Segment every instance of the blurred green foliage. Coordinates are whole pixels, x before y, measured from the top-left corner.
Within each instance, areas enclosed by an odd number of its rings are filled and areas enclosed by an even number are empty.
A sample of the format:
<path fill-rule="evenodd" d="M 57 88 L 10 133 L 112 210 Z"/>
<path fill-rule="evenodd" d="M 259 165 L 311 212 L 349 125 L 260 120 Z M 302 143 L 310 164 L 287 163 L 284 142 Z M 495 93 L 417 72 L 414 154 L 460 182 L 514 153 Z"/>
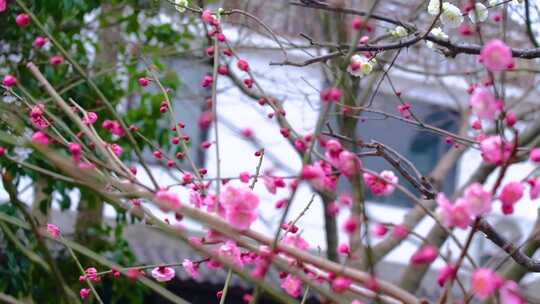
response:
<path fill-rule="evenodd" d="M 127 125 L 137 125 L 144 136 L 151 139 L 165 149 L 170 149 L 169 126 L 158 110 L 163 97 L 157 90 L 139 88 L 137 78 L 147 75 L 145 62 L 158 68 L 165 86 L 175 92 L 181 81 L 175 72 L 167 71 L 163 58 L 188 52 L 195 39 L 189 29 L 194 20 L 187 16 L 180 16 L 169 3 L 150 0 L 118 0 L 108 1 L 86 0 L 62 0 L 54 1 L 30 0 L 24 2 L 77 63 L 88 72 L 109 101 L 120 113 Z M 25 64 L 30 61 L 34 62 L 65 99 L 71 98 L 87 110 L 99 114 L 96 129 L 106 141 L 120 143 L 124 151 L 122 156 L 127 162 L 133 155 L 131 146 L 126 138 L 114 138 L 100 127 L 104 119 L 114 119 L 91 88 L 65 59 L 62 65 L 55 67 L 49 63 L 50 57 L 61 53 L 49 42 L 44 48 L 38 49 L 32 43 L 37 36 L 45 36 L 33 23 L 23 28 L 16 26 L 15 17 L 24 11 L 13 1 L 8 1 L 8 10 L 0 14 L 0 75 L 13 74 L 20 84 L 40 103 L 44 103 L 47 109 L 68 123 L 62 113 L 49 101 L 48 96 L 26 69 Z M 39 265 L 35 265 L 5 238 L 4 232 L 0 229 L 0 291 L 19 297 L 32 297 L 35 303 L 57 303 L 55 282 Z M 102 224 L 92 228 L 91 234 L 107 241 L 92 249 L 108 259 L 122 265 L 133 265 L 135 261 L 126 241 L 122 239 L 122 230 L 131 219 L 120 211 L 114 225 Z M 12 150 L 14 146 L 13 137 L 27 136 L 30 125 L 28 119 L 29 109 L 20 101 L 0 96 L 0 145 Z M 54 194 L 62 209 L 69 209 L 72 203 L 70 193 L 76 186 L 28 170 L 0 158 L 0 170 L 11 172 L 16 182 L 45 180 L 43 192 L 50 197 Z M 98 291 L 109 304 L 122 300 L 129 303 L 143 303 L 145 288 L 133 288 L 133 283 L 124 278 L 116 279 L 107 278 L 103 283 L 98 285 Z M 63 248 L 55 252 L 62 271 L 71 287 L 76 291 L 83 286 L 78 282 L 78 269 Z M 15 233 L 30 250 L 36 250 L 36 241 L 28 231 L 14 229 Z M 25 157 L 25 162 L 53 170 L 50 164 L 41 159 L 37 153 L 30 153 Z M 0 212 L 24 219 L 9 202 L 0 204 Z M 118 40 L 111 45 L 103 45 L 102 35 L 112 33 Z M 112 52 L 117 63 L 99 60 L 104 52 Z M 164 13 L 179 20 L 169 23 L 161 22 Z M 137 139 L 137 144 L 144 150 L 146 142 Z M 63 136 L 69 139 L 69 134 L 59 129 Z M 14 89 L 17 94 L 24 96 L 20 90 Z"/>

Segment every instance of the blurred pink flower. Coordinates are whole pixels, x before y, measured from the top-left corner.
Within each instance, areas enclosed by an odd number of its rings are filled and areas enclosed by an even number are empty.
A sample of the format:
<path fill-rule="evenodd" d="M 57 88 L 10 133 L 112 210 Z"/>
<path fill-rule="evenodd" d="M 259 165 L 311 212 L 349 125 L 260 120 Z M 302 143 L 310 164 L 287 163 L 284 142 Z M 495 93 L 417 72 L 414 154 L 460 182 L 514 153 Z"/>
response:
<path fill-rule="evenodd" d="M 83 288 L 81 289 L 80 290 L 79 294 L 81 298 L 82 299 L 87 299 L 90 294 L 91 290 L 88 288 Z"/>
<path fill-rule="evenodd" d="M 342 174 L 348 177 L 354 176 L 360 172 L 362 165 L 360 160 L 354 153 L 344 150 L 339 155 L 337 162 L 337 167 Z"/>
<path fill-rule="evenodd" d="M 504 214 L 509 214 L 513 213 L 513 206 L 523 197 L 524 191 L 524 187 L 523 183 L 519 182 L 508 182 L 502 189 L 499 195 L 499 199 L 501 200 L 502 204 L 502 210 Z"/>
<path fill-rule="evenodd" d="M 513 65 L 514 61 L 511 50 L 503 41 L 496 39 L 490 41 L 482 47 L 480 54 L 480 61 L 488 70 L 493 71 L 501 71 L 506 70 Z"/>
<path fill-rule="evenodd" d="M 335 292 L 340 293 L 344 292 L 351 286 L 352 282 L 352 280 L 348 278 L 344 277 L 336 277 L 332 282 L 332 288 Z"/>
<path fill-rule="evenodd" d="M 304 238 L 297 234 L 287 234 L 282 241 L 283 244 L 286 245 L 294 247 L 302 250 L 306 250 L 309 249 L 309 244 Z"/>
<path fill-rule="evenodd" d="M 492 198 L 491 193 L 485 190 L 481 184 L 477 183 L 473 183 L 465 189 L 463 197 L 468 208 L 469 212 L 472 216 L 479 216 L 487 214 L 491 211 L 492 202 Z"/>
<path fill-rule="evenodd" d="M 453 205 L 443 193 L 438 193 L 436 200 L 439 207 L 437 211 L 440 216 L 442 220 L 443 224 L 449 228 L 458 227 L 463 229 L 467 228 L 471 221 L 471 216 L 469 212 L 468 203 L 463 199 L 457 199 Z"/>
<path fill-rule="evenodd" d="M 533 148 L 530 152 L 529 156 L 529 160 L 536 163 L 540 163 L 540 148 Z"/>
<path fill-rule="evenodd" d="M 173 279 L 175 275 L 175 273 L 174 269 L 170 267 L 160 266 L 155 268 L 151 271 L 152 277 L 153 277 L 159 282 L 165 282 L 169 281 Z"/>
<path fill-rule="evenodd" d="M 503 165 L 510 157 L 512 153 L 513 147 L 511 143 L 506 142 L 499 136 L 491 136 L 482 140 L 480 144 L 480 151 L 481 149 L 483 159 L 488 163 L 499 165 Z"/>
<path fill-rule="evenodd" d="M 235 228 L 241 230 L 247 230 L 250 226 L 258 217 L 256 209 L 259 203 L 259 198 L 252 190 L 245 188 L 237 188 L 232 186 L 228 186 L 221 192 L 219 201 L 224 209 L 224 218 Z"/>
<path fill-rule="evenodd" d="M 161 189 L 156 192 L 156 193 L 154 198 L 156 202 L 165 205 L 167 208 L 176 209 L 181 207 L 181 202 L 179 196 L 173 192 L 167 189 Z"/>
<path fill-rule="evenodd" d="M 403 224 L 398 224 L 394 226 L 393 231 L 393 236 L 400 239 L 405 239 L 407 236 L 409 232 L 409 231 L 405 225 Z"/>
<path fill-rule="evenodd" d="M 301 288 L 302 284 L 300 279 L 290 274 L 287 274 L 283 279 L 282 277 L 281 282 L 280 286 L 291 296 L 296 298 L 300 296 L 302 291 Z"/>
<path fill-rule="evenodd" d="M 473 112 L 475 114 L 480 118 L 492 120 L 495 118 L 495 114 L 499 109 L 497 105 L 497 102 L 493 94 L 489 92 L 486 88 L 480 87 L 476 88 L 470 98 L 469 102 Z"/>
<path fill-rule="evenodd" d="M 49 235 L 55 238 L 57 238 L 59 237 L 61 232 L 60 231 L 59 227 L 54 224 L 47 224 L 47 231 Z"/>
<path fill-rule="evenodd" d="M 44 133 L 40 131 L 36 132 L 32 135 L 32 141 L 33 143 L 42 145 L 46 146 L 49 144 L 49 140 L 48 136 Z"/>
<path fill-rule="evenodd" d="M 473 272 L 471 280 L 471 286 L 472 292 L 477 298 L 481 300 L 485 300 L 491 296 L 495 291 L 500 280 L 495 272 L 490 269 L 484 268 L 478 268 Z"/>
<path fill-rule="evenodd" d="M 372 232 L 375 237 L 383 237 L 388 231 L 388 229 L 384 224 L 380 223 L 375 223 L 373 227 L 372 228 Z"/>
<path fill-rule="evenodd" d="M 370 173 L 364 173 L 363 177 L 366 184 L 373 194 L 377 196 L 388 196 L 392 194 L 395 189 L 395 185 L 398 181 L 398 179 L 392 171 L 387 170 L 380 172 L 379 176 L 374 175 Z"/>
<path fill-rule="evenodd" d="M 431 245 L 425 245 L 419 249 L 411 256 L 410 260 L 411 264 L 415 265 L 419 265 L 426 264 L 433 262 L 437 257 L 438 256 L 438 252 L 437 248 Z"/>
<path fill-rule="evenodd" d="M 439 272 L 437 279 L 437 284 L 438 282 L 439 286 L 443 287 L 446 282 L 446 281 L 454 279 L 456 275 L 456 271 L 455 266 L 451 265 L 446 265 L 440 269 Z"/>
<path fill-rule="evenodd" d="M 530 196 L 531 200 L 534 200 L 540 197 L 540 176 L 537 176 L 539 177 L 529 179 L 528 182 L 531 188 L 530 191 Z"/>
<path fill-rule="evenodd" d="M 526 303 L 525 299 L 521 296 L 518 284 L 515 281 L 507 280 L 499 290 L 500 298 L 501 303 L 508 304 L 524 304 Z"/>

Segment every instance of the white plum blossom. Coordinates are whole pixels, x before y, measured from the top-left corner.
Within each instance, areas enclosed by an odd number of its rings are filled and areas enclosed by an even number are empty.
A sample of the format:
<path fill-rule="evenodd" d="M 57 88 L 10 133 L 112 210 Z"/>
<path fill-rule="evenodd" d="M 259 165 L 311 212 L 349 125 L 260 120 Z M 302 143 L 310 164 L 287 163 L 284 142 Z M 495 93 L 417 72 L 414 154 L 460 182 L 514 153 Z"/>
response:
<path fill-rule="evenodd" d="M 390 32 L 392 36 L 396 37 L 397 38 L 401 38 L 407 36 L 408 33 L 406 29 L 402 26 L 396 26 L 395 29 Z"/>
<path fill-rule="evenodd" d="M 189 1 L 187 0 L 175 0 L 175 5 L 177 10 L 181 13 L 185 12 L 186 11 L 186 7 L 189 5 Z"/>
<path fill-rule="evenodd" d="M 371 61 L 364 57 L 360 55 L 356 54 L 351 57 L 351 61 L 347 69 L 348 72 L 352 75 L 357 77 L 370 74 L 373 69 L 373 64 L 375 64 L 375 59 L 371 60 Z"/>
<path fill-rule="evenodd" d="M 448 40 L 449 36 L 439 27 L 436 27 L 432 29 L 430 33 L 435 37 L 442 40 Z"/>
<path fill-rule="evenodd" d="M 478 17 L 479 22 L 484 22 L 488 17 L 488 9 L 481 3 L 477 2 L 475 5 L 475 9 L 471 10 L 468 14 L 469 18 L 470 18 L 471 22 L 475 23 L 476 21 L 476 17 Z"/>
<path fill-rule="evenodd" d="M 498 4 L 499 1 L 497 0 L 489 0 L 488 3 L 489 6 L 493 6 L 497 4 Z"/>
<path fill-rule="evenodd" d="M 440 19 L 441 19 L 442 24 L 450 28 L 456 28 L 460 26 L 463 21 L 463 17 L 461 12 L 459 8 L 456 6 L 448 2 L 444 2 L 446 3 L 443 3 L 443 12 Z"/>
<path fill-rule="evenodd" d="M 439 14 L 440 8 L 440 0 L 430 0 L 430 2 L 428 4 L 428 9 L 427 9 L 429 14 L 434 15 L 435 15 Z"/>
<path fill-rule="evenodd" d="M 448 40 L 449 38 L 449 37 L 440 27 L 436 27 L 431 30 L 430 34 L 434 36 L 435 38 L 443 40 Z M 433 48 L 434 46 L 433 42 L 431 41 L 427 41 L 426 44 L 429 48 Z"/>

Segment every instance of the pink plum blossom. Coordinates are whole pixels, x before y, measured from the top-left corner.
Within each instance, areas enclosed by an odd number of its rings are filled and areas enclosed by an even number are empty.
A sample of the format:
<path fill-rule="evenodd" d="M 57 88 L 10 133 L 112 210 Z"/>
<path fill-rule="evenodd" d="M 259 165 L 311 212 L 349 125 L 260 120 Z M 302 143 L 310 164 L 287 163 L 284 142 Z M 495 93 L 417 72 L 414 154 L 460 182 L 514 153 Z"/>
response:
<path fill-rule="evenodd" d="M 480 144 L 480 149 L 482 153 L 483 158 L 486 162 L 497 165 L 503 165 L 510 157 L 512 153 L 513 149 L 513 144 L 506 142 L 499 136 L 491 136 L 482 140 Z"/>
<path fill-rule="evenodd" d="M 51 223 L 47 224 L 47 230 L 48 234 L 52 237 L 57 238 L 60 236 L 60 230 L 58 226 L 54 224 L 49 224 Z"/>
<path fill-rule="evenodd" d="M 469 209 L 467 201 L 463 199 L 458 199 L 453 205 L 443 193 L 438 193 L 436 200 L 439 207 L 438 212 L 442 220 L 443 224 L 449 228 L 458 227 L 464 229 L 468 227 L 471 222 L 471 214 L 469 213 Z"/>
<path fill-rule="evenodd" d="M 281 280 L 281 285 L 280 283 L 281 288 L 291 296 L 295 298 L 299 297 L 300 296 L 302 291 L 301 286 L 302 288 L 302 283 L 300 279 L 298 277 L 291 275 L 293 274 L 288 274 L 282 279 Z"/>
<path fill-rule="evenodd" d="M 167 189 L 161 189 L 156 192 L 154 199 L 157 203 L 161 204 L 168 208 L 175 209 L 176 209 L 181 207 L 181 202 L 179 196 L 173 192 Z"/>
<path fill-rule="evenodd" d="M 7 7 L 7 0 L 0 0 L 0 13 L 6 11 Z"/>
<path fill-rule="evenodd" d="M 309 249 L 309 244 L 304 238 L 297 234 L 288 234 L 283 238 L 282 243 L 285 245 L 291 246 L 302 250 L 306 250 Z"/>
<path fill-rule="evenodd" d="M 351 286 L 352 282 L 352 280 L 348 278 L 344 277 L 336 277 L 332 282 L 332 288 L 335 292 L 340 293 L 344 292 Z"/>
<path fill-rule="evenodd" d="M 513 206 L 523 197 L 524 191 L 524 187 L 523 183 L 519 182 L 510 182 L 504 185 L 499 196 L 502 203 L 502 210 L 504 214 L 509 214 L 513 213 Z"/>
<path fill-rule="evenodd" d="M 521 295 L 518 284 L 515 281 L 507 280 L 499 290 L 500 297 L 501 303 L 508 304 L 526 304 L 525 300 Z"/>
<path fill-rule="evenodd" d="M 33 143 L 42 145 L 46 146 L 48 145 L 50 141 L 48 137 L 44 132 L 38 131 L 39 132 L 35 132 L 32 136 L 32 141 Z"/>
<path fill-rule="evenodd" d="M 93 282 L 95 282 L 99 281 L 99 277 L 96 268 L 92 267 L 90 267 L 85 270 L 85 276 L 84 274 L 85 279 L 89 280 Z"/>
<path fill-rule="evenodd" d="M 225 244 L 221 245 L 218 250 L 218 252 L 220 256 L 230 260 L 231 261 L 235 264 L 239 266 L 243 266 L 243 263 L 241 257 L 241 252 L 235 242 L 231 241 L 226 241 Z"/>
<path fill-rule="evenodd" d="M 116 156 L 120 156 L 123 152 L 123 150 L 121 146 L 117 144 L 114 143 L 110 145 L 110 148 L 112 151 Z"/>
<path fill-rule="evenodd" d="M 354 153 L 344 150 L 339 155 L 337 162 L 337 167 L 342 174 L 348 177 L 354 176 L 354 175 L 358 174 L 361 169 L 361 162 L 359 158 Z"/>
<path fill-rule="evenodd" d="M 310 181 L 314 188 L 321 190 L 326 190 L 331 191 L 335 189 L 336 185 L 336 181 L 335 177 L 330 174 L 332 174 L 332 170 L 331 166 L 327 163 L 322 161 L 318 161 L 311 165 L 307 165 L 302 169 L 301 176 L 302 179 Z"/>
<path fill-rule="evenodd" d="M 173 279 L 175 275 L 175 273 L 174 269 L 170 267 L 161 266 L 154 268 L 151 272 L 152 277 L 153 277 L 159 282 L 165 282 L 169 281 Z"/>
<path fill-rule="evenodd" d="M 486 88 L 480 87 L 476 88 L 470 98 L 469 102 L 473 112 L 475 114 L 480 118 L 492 120 L 495 118 L 495 114 L 499 109 L 497 105 L 497 101 L 491 92 L 489 92 Z"/>
<path fill-rule="evenodd" d="M 91 125 L 95 123 L 96 122 L 98 117 L 96 113 L 94 112 L 87 112 L 85 117 L 83 119 L 83 123 L 88 124 L 86 125 Z"/>
<path fill-rule="evenodd" d="M 85 299 L 89 297 L 91 290 L 88 288 L 82 288 L 81 290 L 80 288 L 79 294 L 81 298 L 81 299 Z"/>
<path fill-rule="evenodd" d="M 497 275 L 493 270 L 485 268 L 478 268 L 473 272 L 471 280 L 471 286 L 472 292 L 474 296 L 481 300 L 485 300 L 495 293 L 498 283 L 500 280 Z"/>
<path fill-rule="evenodd" d="M 485 190 L 481 184 L 477 183 L 473 183 L 465 189 L 463 197 L 472 217 L 488 214 L 491 210 L 492 201 L 492 197 L 490 192 Z"/>
<path fill-rule="evenodd" d="M 228 186 L 221 192 L 219 200 L 224 209 L 224 218 L 235 228 L 241 230 L 247 230 L 250 226 L 258 217 L 256 209 L 259 203 L 259 198 L 251 189 L 245 188 L 237 188 L 232 186 Z"/>
<path fill-rule="evenodd" d="M 279 177 L 274 177 L 269 174 L 270 173 L 265 173 L 263 177 L 263 181 L 266 188 L 271 194 L 275 194 L 276 193 L 278 188 L 283 188 L 285 187 L 285 183 L 283 179 Z"/>
<path fill-rule="evenodd" d="M 30 119 L 33 126 L 40 130 L 46 129 L 49 125 L 48 121 L 44 118 L 43 114 L 45 109 L 43 104 L 36 104 L 31 108 L 30 113 Z"/>
<path fill-rule="evenodd" d="M 392 171 L 387 170 L 383 171 L 377 176 L 367 172 L 363 174 L 364 181 L 373 194 L 377 196 L 388 196 L 392 194 L 395 189 L 395 185 L 398 181 L 398 179 Z"/>
<path fill-rule="evenodd" d="M 513 65 L 514 61 L 511 50 L 503 41 L 496 39 L 490 41 L 482 47 L 480 54 L 480 59 L 482 63 L 488 70 L 493 71 L 501 71 L 506 70 Z"/>

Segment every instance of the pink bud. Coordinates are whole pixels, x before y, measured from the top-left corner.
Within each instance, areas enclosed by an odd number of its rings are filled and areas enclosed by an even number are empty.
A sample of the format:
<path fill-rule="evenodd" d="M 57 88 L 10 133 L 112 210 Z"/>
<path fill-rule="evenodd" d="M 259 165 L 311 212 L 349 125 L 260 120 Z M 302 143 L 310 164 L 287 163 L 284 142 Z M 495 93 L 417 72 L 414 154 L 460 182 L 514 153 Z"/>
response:
<path fill-rule="evenodd" d="M 381 223 L 377 223 L 373 226 L 372 231 L 373 235 L 376 237 L 383 237 L 388 232 L 388 228 L 384 225 Z"/>
<path fill-rule="evenodd" d="M 536 163 L 540 163 L 540 148 L 533 148 L 530 152 L 529 156 L 529 160 Z"/>
<path fill-rule="evenodd" d="M 228 67 L 225 65 L 220 65 L 218 68 L 218 73 L 221 75 L 228 75 Z"/>
<path fill-rule="evenodd" d="M 337 249 L 338 253 L 345 255 L 350 255 L 351 253 L 349 245 L 345 243 L 343 243 L 339 245 Z"/>
<path fill-rule="evenodd" d="M 237 63 L 237 66 L 240 70 L 245 71 L 247 72 L 249 69 L 249 65 L 247 61 L 242 59 L 239 59 Z"/>
<path fill-rule="evenodd" d="M 32 141 L 33 143 L 42 145 L 46 146 L 49 144 L 49 140 L 48 136 L 44 133 L 40 131 L 36 132 L 32 135 Z"/>
<path fill-rule="evenodd" d="M 357 218 L 353 217 L 349 217 L 343 224 L 342 229 L 348 234 L 352 234 L 356 232 L 359 227 L 359 221 Z"/>
<path fill-rule="evenodd" d="M 352 21 L 352 25 L 353 29 L 358 30 L 362 27 L 362 19 L 359 17 L 355 17 Z"/>
<path fill-rule="evenodd" d="M 63 58 L 59 55 L 55 55 L 50 58 L 50 61 L 51 65 L 56 66 L 57 66 L 63 63 Z"/>
<path fill-rule="evenodd" d="M 438 282 L 439 286 L 443 287 L 446 282 L 446 281 L 454 279 L 456 275 L 456 270 L 454 266 L 450 265 L 445 265 L 444 267 L 440 269 L 437 279 L 437 284 Z"/>
<path fill-rule="evenodd" d="M 325 102 L 339 102 L 339 101 L 341 98 L 341 91 L 337 88 L 330 88 L 323 90 L 321 93 L 321 99 Z"/>
<path fill-rule="evenodd" d="M 149 80 L 147 78 L 143 77 L 142 77 L 138 79 L 138 84 L 142 87 L 144 87 L 148 86 L 149 82 Z"/>
<path fill-rule="evenodd" d="M 517 121 L 517 117 L 515 113 L 512 111 L 508 111 L 506 114 L 505 118 L 505 122 L 508 127 L 513 127 Z"/>
<path fill-rule="evenodd" d="M 249 172 L 241 172 L 239 176 L 240 181 L 244 183 L 248 183 L 250 178 L 250 176 Z"/>
<path fill-rule="evenodd" d="M 34 46 L 38 48 L 42 48 L 47 42 L 47 39 L 41 36 L 39 36 L 35 38 L 34 42 Z"/>
<path fill-rule="evenodd" d="M 411 260 L 410 260 L 413 265 L 417 265 L 428 264 L 432 262 L 436 259 L 438 255 L 438 251 L 437 248 L 431 245 L 425 245 L 425 246 L 421 248 L 411 256 Z"/>
<path fill-rule="evenodd" d="M 407 228 L 404 224 L 397 224 L 399 225 L 395 225 L 393 231 L 393 236 L 399 239 L 405 239 L 407 236 L 409 232 Z"/>
<path fill-rule="evenodd" d="M 17 15 L 15 20 L 17 25 L 18 26 L 22 28 L 28 26 L 30 22 L 30 19 L 28 14 L 21 14 Z"/>
<path fill-rule="evenodd" d="M 7 74 L 9 75 L 5 75 L 3 79 L 3 85 L 9 88 L 15 85 L 17 81 L 17 80 L 14 76 Z"/>

